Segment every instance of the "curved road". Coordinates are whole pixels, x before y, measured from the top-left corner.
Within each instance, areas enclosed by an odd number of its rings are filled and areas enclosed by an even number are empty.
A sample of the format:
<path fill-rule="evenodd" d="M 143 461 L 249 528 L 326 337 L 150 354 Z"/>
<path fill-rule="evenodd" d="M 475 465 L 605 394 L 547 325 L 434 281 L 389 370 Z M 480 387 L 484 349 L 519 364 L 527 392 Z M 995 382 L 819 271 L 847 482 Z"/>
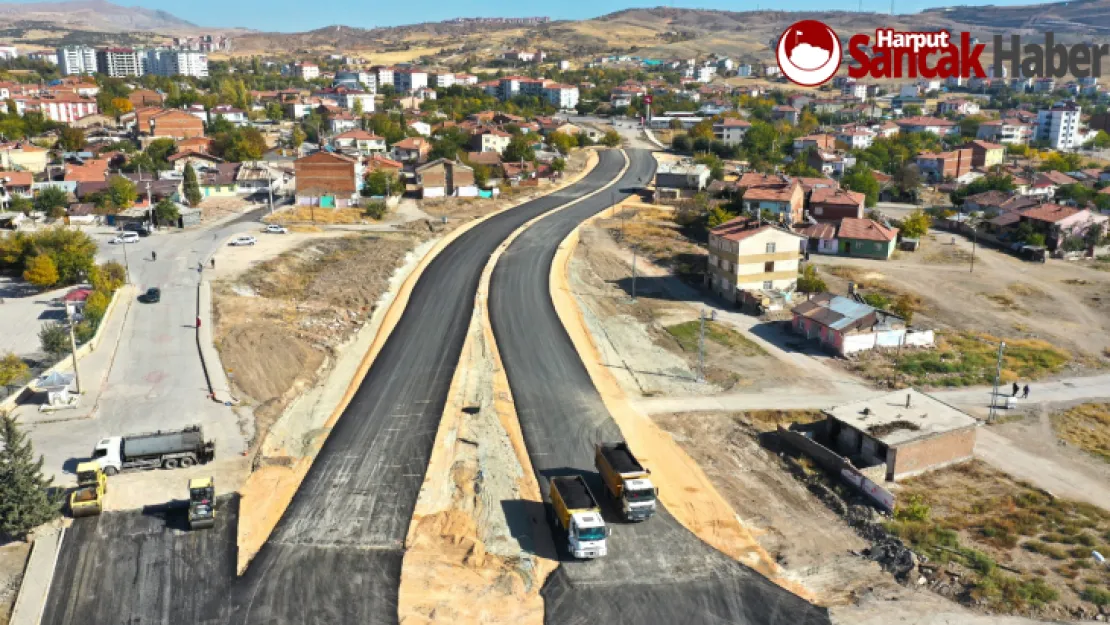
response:
<path fill-rule="evenodd" d="M 675 521 L 663 507 L 654 519 L 637 525 L 620 522 L 614 506 L 604 514 L 613 525 L 609 556 L 595 561 L 575 562 L 560 548 L 561 565 L 544 586 L 545 622 L 558 625 L 585 623 L 638 623 L 829 624 L 827 612 L 775 585 L 762 576 L 705 544 Z M 593 443 L 622 440 L 620 431 L 611 419 L 555 311 L 549 295 L 549 271 L 558 245 L 582 220 L 610 206 L 609 194 L 600 194 L 534 223 L 509 246 L 494 269 L 490 292 L 490 313 L 494 333 L 505 367 L 527 447 L 543 492 L 547 492 L 546 478 L 552 475 L 583 474 L 596 494 L 604 490 L 593 464 Z M 617 186 L 622 196 L 630 195 L 653 175 L 655 162 L 649 151 L 629 150 L 631 166 Z"/>
<path fill-rule="evenodd" d="M 180 515 L 160 510 L 105 515 L 76 521 L 63 546 L 43 622 L 52 625 L 83 625 L 91 623 L 245 623 L 275 625 L 310 623 L 394 624 L 404 540 L 469 323 L 480 274 L 494 249 L 524 222 L 607 185 L 625 164 L 620 151 L 605 151 L 594 171 L 579 183 L 496 216 L 459 237 L 430 264 L 415 287 L 401 319 L 321 451 L 304 482 L 271 537 L 240 580 L 234 577 L 235 504 L 229 502 L 217 528 L 192 534 L 177 527 Z"/>

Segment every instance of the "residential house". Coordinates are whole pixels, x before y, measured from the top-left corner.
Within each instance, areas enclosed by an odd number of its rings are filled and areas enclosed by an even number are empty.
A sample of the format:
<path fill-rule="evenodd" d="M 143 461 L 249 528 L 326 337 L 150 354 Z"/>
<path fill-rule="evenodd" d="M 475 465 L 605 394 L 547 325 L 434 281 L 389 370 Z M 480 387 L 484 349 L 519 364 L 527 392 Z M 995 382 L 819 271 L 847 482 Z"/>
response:
<path fill-rule="evenodd" d="M 972 166 L 977 168 L 986 169 L 1003 164 L 1005 157 L 1005 147 L 1006 146 L 982 140 L 974 140 L 962 147 L 972 149 Z"/>
<path fill-rule="evenodd" d="M 205 136 L 204 123 L 200 120 L 186 112 L 173 109 L 157 109 L 145 117 L 141 115 L 137 118 L 137 129 L 140 134 L 147 134 L 151 139 L 158 138 L 187 139 Z"/>
<path fill-rule="evenodd" d="M 980 107 L 979 103 L 973 100 L 961 99 L 952 99 L 939 102 L 937 106 L 937 111 L 938 115 L 952 114 L 961 116 L 978 114 L 980 111 Z"/>
<path fill-rule="evenodd" d="M 197 172 L 198 184 L 201 195 L 205 198 L 214 197 L 236 197 L 238 193 L 237 177 L 241 163 L 220 163 L 213 167 L 205 168 Z"/>
<path fill-rule="evenodd" d="M 194 170 L 214 168 L 225 161 L 220 158 L 203 152 L 185 151 L 180 151 L 166 158 L 176 172 L 183 173 L 187 165 L 191 165 Z"/>
<path fill-rule="evenodd" d="M 28 171 L 0 171 L 0 187 L 6 190 L 9 195 L 18 195 L 30 199 L 32 196 L 32 190 L 34 182 L 34 176 L 32 172 Z"/>
<path fill-rule="evenodd" d="M 472 168 L 460 162 L 442 158 L 422 165 L 416 168 L 416 183 L 421 189 L 422 198 L 453 197 L 477 197 L 478 191 Z"/>
<path fill-rule="evenodd" d="M 826 150 L 831 150 L 835 149 L 836 138 L 830 134 L 812 134 L 794 139 L 793 144 L 793 148 L 796 153 L 810 148 L 814 148 Z"/>
<path fill-rule="evenodd" d="M 946 119 L 924 116 L 916 116 L 899 119 L 895 122 L 902 132 L 926 132 L 934 134 L 941 137 L 946 137 L 952 135 L 958 135 L 960 130 L 958 125 L 954 122 Z"/>
<path fill-rule="evenodd" d="M 816 339 L 822 347 L 843 356 L 880 347 L 897 348 L 905 344 L 922 345 L 931 345 L 933 341 L 932 331 L 908 335 L 905 320 L 889 312 L 875 308 L 851 298 L 828 293 L 820 293 L 792 308 L 792 330 L 808 339 Z"/>
<path fill-rule="evenodd" d="M 229 105 L 218 105 L 210 109 L 209 114 L 211 120 L 222 119 L 236 125 L 242 125 L 248 121 L 247 114 L 242 110 Z"/>
<path fill-rule="evenodd" d="M 847 148 L 852 150 L 865 149 L 872 146 L 876 134 L 870 131 L 858 128 L 847 128 L 839 131 L 834 135 L 836 141 L 845 144 Z"/>
<path fill-rule="evenodd" d="M 352 129 L 332 137 L 333 146 L 342 151 L 350 151 L 366 156 L 378 153 L 385 153 L 387 149 L 386 140 L 382 137 L 361 129 Z"/>
<path fill-rule="evenodd" d="M 707 165 L 688 162 L 664 162 L 659 165 L 656 171 L 655 184 L 657 189 L 669 189 L 702 191 L 707 187 L 710 176 L 710 170 Z"/>
<path fill-rule="evenodd" d="M 797 108 L 787 105 L 779 105 L 772 108 L 772 119 L 777 120 L 783 120 L 792 125 L 796 125 L 800 119 L 801 113 Z"/>
<path fill-rule="evenodd" d="M 496 128 L 483 128 L 470 136 L 470 146 L 476 151 L 481 152 L 494 152 L 500 155 L 507 148 L 512 138 L 511 134 Z"/>
<path fill-rule="evenodd" d="M 745 134 L 752 124 L 744 120 L 735 118 L 725 118 L 713 123 L 712 129 L 716 140 L 720 141 L 729 146 L 736 146 L 742 143 Z"/>
<path fill-rule="evenodd" d="M 794 231 L 807 240 L 806 249 L 811 252 L 835 255 L 839 250 L 837 238 L 837 226 L 832 223 L 804 223 L 794 224 Z"/>
<path fill-rule="evenodd" d="M 857 162 L 856 157 L 845 151 L 839 150 L 825 151 L 827 150 L 818 149 L 809 153 L 807 160 L 807 164 L 826 175 L 830 175 L 840 177 Z"/>
<path fill-rule="evenodd" d="M 971 148 L 962 148 L 950 151 L 938 153 L 922 152 L 915 157 L 914 162 L 927 181 L 936 183 L 951 179 L 957 179 L 969 173 L 973 167 L 973 152 Z"/>
<path fill-rule="evenodd" d="M 127 98 L 131 103 L 133 109 L 136 109 L 150 106 L 157 107 L 162 107 L 165 97 L 159 92 L 147 89 L 135 89 L 129 93 Z"/>
<path fill-rule="evenodd" d="M 49 151 L 27 142 L 18 141 L 0 143 L 0 168 L 7 170 L 23 170 L 40 173 L 45 171 L 49 160 Z"/>
<path fill-rule="evenodd" d="M 359 128 L 360 119 L 348 112 L 344 111 L 340 112 L 330 113 L 327 117 L 328 128 L 330 133 L 339 134 Z"/>
<path fill-rule="evenodd" d="M 750 214 L 759 215 L 766 211 L 774 215 L 779 222 L 788 227 L 803 220 L 804 193 L 801 184 L 794 180 L 784 184 L 747 188 L 744 192 L 742 198 L 744 210 Z"/>
<path fill-rule="evenodd" d="M 237 193 L 247 195 L 278 190 L 283 177 L 282 171 L 274 172 L 264 162 L 244 162 L 238 169 L 235 179 Z"/>
<path fill-rule="evenodd" d="M 335 153 L 324 151 L 320 151 L 298 159 L 294 162 L 297 204 L 330 208 L 341 208 L 354 205 L 357 201 L 358 193 L 362 185 L 363 171 L 358 159 Z"/>
<path fill-rule="evenodd" d="M 393 174 L 399 174 L 404 168 L 404 163 L 390 159 L 383 154 L 378 153 L 373 155 L 367 159 L 365 167 L 366 172 L 383 171 Z"/>
<path fill-rule="evenodd" d="M 1045 203 L 1038 206 L 1021 211 L 1019 223 L 1030 223 L 1035 231 L 1042 233 L 1045 237 L 1047 247 L 1053 251 L 1060 247 L 1068 237 L 1084 237 L 1090 228 L 1097 228 L 1105 233 L 1109 217 L 1095 213 L 1088 209 L 1082 209 L 1049 203 Z"/>
<path fill-rule="evenodd" d="M 707 284 L 714 292 L 730 302 L 735 302 L 742 291 L 779 291 L 790 290 L 796 284 L 801 247 L 804 237 L 788 230 L 762 221 L 757 217 L 741 216 L 716 227 L 709 231 Z"/>
<path fill-rule="evenodd" d="M 841 255 L 889 260 L 896 246 L 898 229 L 889 227 L 870 219 L 846 218 L 841 220 L 838 236 Z"/>
<path fill-rule="evenodd" d="M 432 148 L 430 141 L 421 137 L 408 137 L 392 145 L 393 158 L 404 163 L 415 163 L 424 162 L 430 153 Z"/>
<path fill-rule="evenodd" d="M 861 193 L 836 188 L 822 187 L 813 190 L 809 198 L 809 212 L 812 217 L 820 221 L 827 221 L 838 222 L 845 218 L 864 219 L 866 196 Z"/>

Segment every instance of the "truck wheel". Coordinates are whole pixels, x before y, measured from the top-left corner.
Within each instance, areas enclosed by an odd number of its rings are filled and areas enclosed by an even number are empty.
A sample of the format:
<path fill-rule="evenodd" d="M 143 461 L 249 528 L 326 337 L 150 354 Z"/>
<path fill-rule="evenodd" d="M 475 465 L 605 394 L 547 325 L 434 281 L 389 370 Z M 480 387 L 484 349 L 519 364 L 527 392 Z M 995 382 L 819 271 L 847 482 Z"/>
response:
<path fill-rule="evenodd" d="M 114 476 L 118 474 L 119 470 L 115 467 L 108 467 L 104 469 L 105 475 L 109 476 Z"/>
<path fill-rule="evenodd" d="M 194 466 L 196 462 L 193 458 L 189 457 L 185 457 L 180 459 L 180 466 L 183 468 L 188 468 Z"/>
<path fill-rule="evenodd" d="M 172 458 L 164 461 L 163 466 L 164 469 L 174 469 L 178 468 L 179 464 L 178 460 Z"/>

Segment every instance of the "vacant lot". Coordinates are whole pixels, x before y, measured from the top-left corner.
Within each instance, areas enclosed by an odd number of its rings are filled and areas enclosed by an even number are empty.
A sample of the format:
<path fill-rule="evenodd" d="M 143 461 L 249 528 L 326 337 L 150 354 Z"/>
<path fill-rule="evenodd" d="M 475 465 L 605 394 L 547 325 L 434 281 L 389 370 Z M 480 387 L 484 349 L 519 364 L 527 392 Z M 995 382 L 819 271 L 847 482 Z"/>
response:
<path fill-rule="evenodd" d="M 1055 414 L 1051 417 L 1053 429 L 1058 437 L 1071 445 L 1078 447 L 1110 463 L 1110 404 L 1083 404 Z"/>
<path fill-rule="evenodd" d="M 848 280 L 856 283 L 864 294 L 879 294 L 893 300 L 902 295 L 909 297 L 917 309 L 912 321 L 915 326 L 948 331 L 949 338 L 968 332 L 1001 338 L 1014 345 L 1017 339 L 1040 340 L 1074 356 L 1066 365 L 1070 373 L 1105 365 L 1110 339 L 1110 272 L 1096 270 L 1092 264 L 1051 260 L 1045 264 L 1025 262 L 994 249 L 978 247 L 972 272 L 972 243 L 949 234 L 935 232 L 923 238 L 922 248 L 916 252 L 896 252 L 893 259 L 884 261 L 814 255 L 810 257 L 831 289 L 840 293 L 846 292 Z M 1052 364 L 1045 363 L 1044 370 L 1051 374 Z"/>
<path fill-rule="evenodd" d="M 315 239 L 257 265 L 234 278 L 214 283 L 216 343 L 231 379 L 241 395 L 257 407 L 254 414 L 259 426 L 256 444 L 292 398 L 315 381 L 338 347 L 366 322 L 388 285 L 391 275 L 420 239 L 411 233 L 383 233 L 378 235 Z"/>
<path fill-rule="evenodd" d="M 1110 585 L 1110 569 L 1097 563 L 1091 552 L 1110 550 L 1110 513 L 1088 504 L 1056 498 L 976 461 L 902 482 L 898 495 L 900 504 L 887 528 L 930 558 L 950 595 L 961 602 L 997 612 L 1050 617 L 1093 617 L 1108 598 L 1104 593 Z"/>
<path fill-rule="evenodd" d="M 707 257 L 704 245 L 705 234 L 696 228 L 679 226 L 675 221 L 675 213 L 671 208 L 636 204 L 625 205 L 595 223 L 599 227 L 608 231 L 614 240 L 663 267 L 669 268 L 677 275 L 689 281 L 700 284 L 706 268 Z"/>

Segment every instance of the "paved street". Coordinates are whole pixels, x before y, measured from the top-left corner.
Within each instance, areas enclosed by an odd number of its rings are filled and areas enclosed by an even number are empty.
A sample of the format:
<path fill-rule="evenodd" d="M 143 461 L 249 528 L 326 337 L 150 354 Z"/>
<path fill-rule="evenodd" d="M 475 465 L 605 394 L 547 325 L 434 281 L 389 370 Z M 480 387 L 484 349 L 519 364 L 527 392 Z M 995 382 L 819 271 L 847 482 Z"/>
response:
<path fill-rule="evenodd" d="M 261 209 L 218 225 L 155 234 L 125 248 L 131 281 L 140 293 L 150 286 L 162 288 L 161 302 L 153 304 L 132 303 L 105 383 L 92 418 L 33 425 L 29 428 L 35 447 L 45 456 L 44 471 L 53 473 L 60 484 L 72 483 L 76 462 L 89 456 L 94 445 L 101 437 L 180 427 L 196 423 L 204 425 L 206 435 L 216 441 L 218 459 L 241 454 L 246 447 L 234 409 L 210 401 L 196 343 L 198 264 L 204 261 L 232 235 L 260 229 Z M 124 245 L 110 244 L 111 235 L 103 234 L 96 237 L 100 247 L 98 262 L 110 260 L 125 261 Z M 102 379 L 103 371 L 81 370 L 83 377 L 91 382 Z M 96 389 L 87 388 L 83 401 L 92 401 Z M 157 251 L 158 261 L 151 261 L 151 250 Z M 66 418 L 61 412 L 54 418 Z"/>

